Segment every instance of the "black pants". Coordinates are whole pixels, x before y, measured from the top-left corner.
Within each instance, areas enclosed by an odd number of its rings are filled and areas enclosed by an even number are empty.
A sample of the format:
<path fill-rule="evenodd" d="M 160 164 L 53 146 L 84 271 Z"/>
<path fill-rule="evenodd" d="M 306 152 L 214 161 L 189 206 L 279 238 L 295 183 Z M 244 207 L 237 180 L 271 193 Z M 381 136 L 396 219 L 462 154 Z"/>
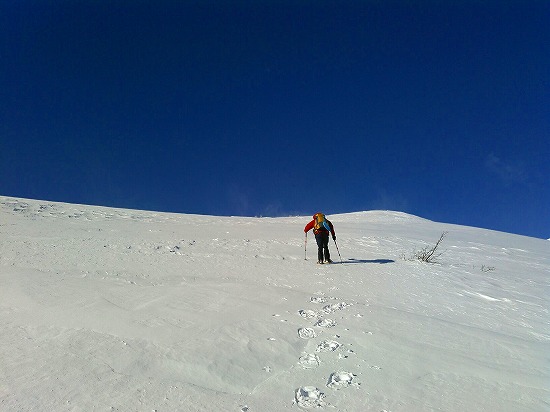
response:
<path fill-rule="evenodd" d="M 328 248 L 329 240 L 329 232 L 321 230 L 319 233 L 315 234 L 315 238 L 318 246 L 318 261 L 323 262 L 323 261 L 328 262 L 330 259 L 330 253 Z"/>

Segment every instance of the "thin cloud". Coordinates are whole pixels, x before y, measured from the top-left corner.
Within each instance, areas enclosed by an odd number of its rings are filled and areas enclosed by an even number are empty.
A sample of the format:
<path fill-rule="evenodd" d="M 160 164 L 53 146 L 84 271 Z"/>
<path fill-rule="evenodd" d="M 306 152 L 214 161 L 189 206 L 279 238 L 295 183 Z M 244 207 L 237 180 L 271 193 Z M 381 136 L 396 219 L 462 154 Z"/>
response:
<path fill-rule="evenodd" d="M 230 185 L 227 194 L 228 203 L 232 212 L 238 215 L 246 216 L 249 213 L 250 207 L 249 195 L 244 192 L 241 188 L 234 185 Z"/>
<path fill-rule="evenodd" d="M 485 167 L 493 174 L 499 177 L 503 182 L 507 184 L 520 183 L 526 183 L 528 179 L 527 173 L 522 165 L 518 164 L 513 164 L 502 160 L 492 152 L 487 157 L 485 163 Z"/>
<path fill-rule="evenodd" d="M 390 194 L 383 190 L 379 192 L 377 198 L 370 202 L 369 207 L 370 209 L 383 210 L 404 211 L 408 210 L 409 204 L 408 200 L 400 194 Z"/>

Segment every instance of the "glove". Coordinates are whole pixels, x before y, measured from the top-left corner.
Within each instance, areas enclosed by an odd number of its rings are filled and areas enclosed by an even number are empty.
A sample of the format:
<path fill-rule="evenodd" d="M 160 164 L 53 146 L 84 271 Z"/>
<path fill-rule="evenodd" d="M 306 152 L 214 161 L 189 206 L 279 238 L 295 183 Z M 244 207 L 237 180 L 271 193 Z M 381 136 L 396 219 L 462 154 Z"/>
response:
<path fill-rule="evenodd" d="M 336 236 L 332 236 L 333 240 L 336 241 Z"/>

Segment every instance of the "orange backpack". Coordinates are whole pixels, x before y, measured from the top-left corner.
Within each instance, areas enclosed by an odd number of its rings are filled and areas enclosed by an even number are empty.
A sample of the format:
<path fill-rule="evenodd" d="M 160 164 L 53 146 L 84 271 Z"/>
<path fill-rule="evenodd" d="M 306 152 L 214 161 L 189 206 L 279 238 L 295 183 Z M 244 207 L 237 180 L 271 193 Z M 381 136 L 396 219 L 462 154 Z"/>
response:
<path fill-rule="evenodd" d="M 315 220 L 314 229 L 315 231 L 322 230 L 326 230 L 330 232 L 330 227 L 326 218 L 324 214 L 318 212 L 315 216 Z"/>

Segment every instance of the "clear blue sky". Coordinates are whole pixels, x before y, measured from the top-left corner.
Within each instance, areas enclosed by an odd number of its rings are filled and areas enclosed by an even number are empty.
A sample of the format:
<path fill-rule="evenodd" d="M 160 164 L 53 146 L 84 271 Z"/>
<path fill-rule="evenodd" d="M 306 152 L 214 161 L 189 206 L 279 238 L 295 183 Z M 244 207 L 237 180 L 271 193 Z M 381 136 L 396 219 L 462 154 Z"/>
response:
<path fill-rule="evenodd" d="M 376 209 L 399 210 L 435 220 L 546 238 L 550 237 L 550 1 L 205 1 L 86 1 L 0 1 L 0 195 L 140 209 L 220 215 L 280 216 L 290 214 L 337 213 Z"/>

